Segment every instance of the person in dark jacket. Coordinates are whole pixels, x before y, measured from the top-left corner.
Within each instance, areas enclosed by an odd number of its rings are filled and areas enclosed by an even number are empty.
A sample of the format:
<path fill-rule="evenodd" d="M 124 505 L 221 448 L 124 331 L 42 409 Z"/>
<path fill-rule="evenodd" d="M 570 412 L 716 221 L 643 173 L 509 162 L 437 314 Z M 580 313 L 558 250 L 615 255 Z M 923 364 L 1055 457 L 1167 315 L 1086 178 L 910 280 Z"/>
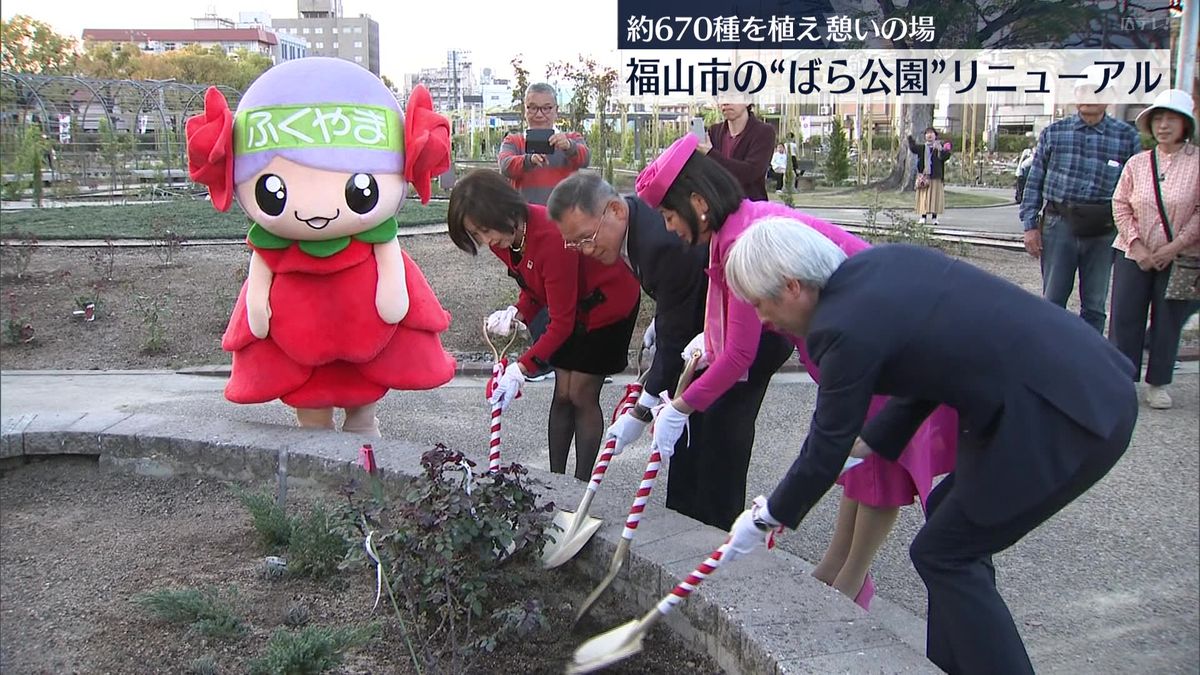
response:
<path fill-rule="evenodd" d="M 924 144 L 917 144 L 910 134 L 907 138 L 910 151 L 916 155 L 917 169 L 915 181 L 916 201 L 916 210 L 921 224 L 925 224 L 929 217 L 933 225 L 938 225 L 938 215 L 945 210 L 945 196 L 944 185 L 945 163 L 951 154 L 951 146 L 949 142 L 942 142 L 936 129 L 929 127 L 924 130 Z"/>
<path fill-rule="evenodd" d="M 753 112 L 752 104 L 724 102 L 718 105 L 724 120 L 707 128 L 708 141 L 699 143 L 697 149 L 716 161 L 736 178 L 742 187 L 746 197 L 752 201 L 767 201 L 766 178 L 775 146 L 776 132 L 773 126 L 758 119 Z"/>
<path fill-rule="evenodd" d="M 640 295 L 637 281 L 625 266 L 603 265 L 579 254 L 578 248 L 567 245 L 542 206 L 527 204 L 518 191 L 495 171 L 475 170 L 457 182 L 452 191 L 448 211 L 449 235 L 457 247 L 475 256 L 479 247 L 488 245 L 521 289 L 517 304 L 494 313 L 486 320 L 489 330 L 502 335 L 512 330 L 515 322 L 526 322 L 547 306 L 550 319 L 546 332 L 498 378 L 492 401 L 506 407 L 516 397 L 526 376 L 547 363 L 555 369 L 555 384 L 548 425 L 550 471 L 564 474 L 572 439 L 576 448 L 575 478 L 589 480 L 605 427 L 598 399 L 605 376 L 623 371 L 627 365 L 628 347 L 637 317 Z"/>
<path fill-rule="evenodd" d="M 772 526 L 796 527 L 836 479 L 848 455 L 874 452 L 893 462 L 928 415 L 941 403 L 958 411 L 957 469 L 934 489 L 927 502 L 928 519 L 909 547 L 911 558 L 928 591 L 927 656 L 948 673 L 1034 673 L 1014 620 L 997 589 L 991 557 L 1013 545 L 1104 477 L 1126 451 L 1139 412 L 1131 362 L 1086 323 L 1017 286 L 936 251 L 908 245 L 880 245 L 848 257 L 824 236 L 794 220 L 778 218 L 755 222 L 733 247 L 725 269 L 732 292 L 754 304 L 760 319 L 803 339 L 822 376 L 812 422 L 799 454 L 768 500 L 758 499 L 733 525 L 730 546 L 735 558 L 761 545 Z M 892 395 L 882 412 L 863 424 L 873 394 Z"/>
<path fill-rule="evenodd" d="M 655 300 L 654 335 L 655 355 L 637 406 L 617 419 L 605 435 L 617 438 L 617 454 L 643 434 L 651 419 L 651 408 L 661 402 L 658 396 L 663 390 L 676 397 L 675 387 L 684 364 L 680 356 L 694 335 L 703 331 L 707 284 L 708 248 L 688 245 L 667 230 L 661 213 L 635 196 L 623 197 L 597 174 L 581 171 L 558 184 L 550 196 L 547 209 L 566 241 L 578 243 L 581 253 L 601 263 L 628 267 L 639 280 L 645 293 Z M 688 438 L 681 437 L 674 446 L 677 451 L 670 460 L 666 503 L 669 509 L 695 517 L 699 513 L 692 503 L 698 501 L 700 464 L 706 453 L 699 450 L 701 444 L 718 442 L 726 437 L 701 431 L 709 427 L 702 421 L 693 421 L 692 450 L 688 451 Z M 726 454 L 749 454 L 749 448 L 723 447 Z M 727 428 L 718 412 L 713 422 L 715 430 Z M 695 413 L 693 420 L 701 420 L 705 413 Z"/>

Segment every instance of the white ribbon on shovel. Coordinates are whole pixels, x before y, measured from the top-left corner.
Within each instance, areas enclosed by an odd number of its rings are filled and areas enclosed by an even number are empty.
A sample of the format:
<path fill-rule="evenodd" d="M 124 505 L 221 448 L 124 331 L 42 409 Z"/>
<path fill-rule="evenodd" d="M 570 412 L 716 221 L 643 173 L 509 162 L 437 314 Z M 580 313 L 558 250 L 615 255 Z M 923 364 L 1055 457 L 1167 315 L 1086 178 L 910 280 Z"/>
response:
<path fill-rule="evenodd" d="M 376 593 L 372 610 L 373 612 L 377 607 L 381 598 L 383 583 L 383 564 L 375 547 L 373 540 L 374 530 L 371 530 L 367 535 L 364 542 L 364 547 L 367 554 L 376 567 L 376 575 L 377 579 L 376 588 Z"/>

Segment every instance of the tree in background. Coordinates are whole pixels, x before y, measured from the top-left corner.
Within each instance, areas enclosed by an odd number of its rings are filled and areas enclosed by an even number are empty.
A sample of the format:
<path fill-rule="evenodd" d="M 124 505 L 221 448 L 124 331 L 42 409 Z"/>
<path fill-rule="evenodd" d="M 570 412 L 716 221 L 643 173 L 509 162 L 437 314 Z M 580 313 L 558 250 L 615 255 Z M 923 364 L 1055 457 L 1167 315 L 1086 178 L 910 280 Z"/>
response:
<path fill-rule="evenodd" d="M 517 54 L 510 62 L 513 68 L 515 75 L 514 79 L 515 83 L 512 92 L 512 97 L 513 109 L 522 115 L 524 114 L 524 98 L 525 92 L 529 85 L 529 71 L 524 67 L 523 60 L 523 55 Z"/>
<path fill-rule="evenodd" d="M 0 20 L 0 69 L 15 74 L 72 74 L 75 57 L 76 42 L 73 38 L 57 34 L 49 25 L 25 15 L 14 15 L 10 21 Z"/>
<path fill-rule="evenodd" d="M 547 66 L 547 79 L 560 78 L 570 82 L 575 89 L 571 100 L 569 117 L 572 129 L 582 130 L 584 118 L 588 116 L 593 104 L 595 112 L 592 137 L 589 141 L 593 166 L 602 167 L 607 180 L 612 183 L 612 169 L 608 149 L 612 145 L 611 132 L 605 115 L 617 84 L 619 75 L 615 69 L 600 65 L 593 59 L 580 56 L 577 63 L 563 62 L 553 62 Z"/>
<path fill-rule="evenodd" d="M 225 85 L 242 92 L 260 75 L 272 65 L 270 56 L 242 49 L 228 55 L 219 45 L 207 48 L 197 45 L 189 45 L 180 49 L 160 54 L 146 54 L 136 44 L 123 44 L 115 48 L 109 43 L 87 44 L 85 52 L 79 59 L 77 69 L 80 75 L 99 79 L 174 80 L 182 83 L 206 85 Z"/>
<path fill-rule="evenodd" d="M 934 42 L 915 42 L 910 39 L 894 40 L 888 47 L 895 49 L 949 49 L 1094 48 L 1167 48 L 1167 31 L 1129 30 L 1126 23 L 1127 18 L 1159 16 L 1159 25 L 1165 25 L 1167 3 L 1139 3 L 1134 0 L 971 0 L 950 3 L 943 0 L 878 0 L 877 8 L 850 15 L 857 18 L 882 20 L 893 17 L 932 16 L 935 27 Z M 932 125 L 934 104 L 903 104 L 900 109 L 899 140 L 908 134 L 919 139 L 925 128 Z M 915 158 L 903 142 L 896 149 L 896 160 L 890 173 L 874 185 L 880 188 L 912 189 L 911 175 Z M 861 43 L 843 43 L 840 47 L 846 49 L 867 47 Z M 1143 5 L 1159 5 L 1147 10 Z"/>
<path fill-rule="evenodd" d="M 849 175 L 848 141 L 840 113 L 832 116 L 832 131 L 828 139 L 828 145 L 825 166 L 826 179 L 833 185 L 840 185 Z"/>

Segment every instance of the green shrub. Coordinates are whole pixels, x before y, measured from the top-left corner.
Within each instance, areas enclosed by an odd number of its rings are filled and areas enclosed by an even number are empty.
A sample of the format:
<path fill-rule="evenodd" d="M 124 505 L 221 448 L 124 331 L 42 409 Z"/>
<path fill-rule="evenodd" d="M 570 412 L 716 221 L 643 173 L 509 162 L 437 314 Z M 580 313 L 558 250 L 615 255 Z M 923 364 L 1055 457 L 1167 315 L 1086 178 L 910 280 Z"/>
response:
<path fill-rule="evenodd" d="M 288 566 L 289 574 L 319 578 L 330 576 L 337 571 L 349 548 L 358 546 L 358 542 L 348 541 L 345 535 L 354 522 L 319 505 L 314 506 L 306 518 L 294 520 L 288 550 Z"/>
<path fill-rule="evenodd" d="M 252 524 L 262 544 L 272 550 L 288 546 L 292 536 L 293 522 L 279 505 L 273 495 L 265 492 L 251 492 L 234 485 L 231 490 L 251 516 Z"/>
<path fill-rule="evenodd" d="M 253 675 L 313 675 L 327 671 L 340 664 L 345 650 L 367 643 L 378 633 L 378 628 L 374 623 L 365 627 L 332 629 L 321 627 L 309 627 L 297 632 L 280 629 L 275 632 L 268 643 L 265 655 L 250 664 L 249 672 Z"/>
<path fill-rule="evenodd" d="M 195 659 L 189 664 L 188 672 L 191 675 L 218 675 L 219 669 L 214 657 L 210 655 L 206 655 Z"/>
<path fill-rule="evenodd" d="M 501 578 L 514 583 L 527 568 L 540 573 L 540 553 L 549 539 L 545 529 L 550 526 L 554 503 L 539 505 L 523 467 L 513 464 L 491 473 L 475 474 L 464 456 L 439 444 L 422 456 L 423 475 L 409 481 L 385 512 L 394 519 L 389 525 L 364 512 L 363 519 L 376 533 L 374 539 L 384 564 L 393 607 L 416 662 L 421 660 L 430 672 L 462 672 L 470 669 L 469 661 L 507 637 L 540 623 L 540 606 L 494 615 L 492 585 Z M 501 623 L 486 641 L 474 640 L 471 635 L 472 624 Z"/>
<path fill-rule="evenodd" d="M 134 598 L 134 603 L 149 611 L 158 618 L 172 623 L 188 625 L 189 630 L 207 637 L 229 639 L 240 637 L 246 633 L 246 627 L 228 604 L 214 589 L 185 588 L 181 589 L 162 589 L 141 594 Z"/>
<path fill-rule="evenodd" d="M 840 115 L 834 115 L 832 122 L 832 132 L 829 138 L 824 169 L 826 178 L 832 185 L 839 185 L 849 177 L 850 168 L 848 155 L 849 145 Z"/>

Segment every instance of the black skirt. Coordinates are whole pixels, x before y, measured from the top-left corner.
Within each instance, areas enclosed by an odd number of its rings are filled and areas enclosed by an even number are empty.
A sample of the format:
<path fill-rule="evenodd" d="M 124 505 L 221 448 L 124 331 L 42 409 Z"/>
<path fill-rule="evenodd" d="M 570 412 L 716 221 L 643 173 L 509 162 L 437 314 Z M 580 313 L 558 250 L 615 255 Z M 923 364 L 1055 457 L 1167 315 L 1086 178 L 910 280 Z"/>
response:
<path fill-rule="evenodd" d="M 558 350 L 551 356 L 550 365 L 556 368 L 596 375 L 609 375 L 622 372 L 627 366 L 629 348 L 633 331 L 638 318 L 639 301 L 628 316 L 618 322 L 587 331 L 579 327 Z"/>

